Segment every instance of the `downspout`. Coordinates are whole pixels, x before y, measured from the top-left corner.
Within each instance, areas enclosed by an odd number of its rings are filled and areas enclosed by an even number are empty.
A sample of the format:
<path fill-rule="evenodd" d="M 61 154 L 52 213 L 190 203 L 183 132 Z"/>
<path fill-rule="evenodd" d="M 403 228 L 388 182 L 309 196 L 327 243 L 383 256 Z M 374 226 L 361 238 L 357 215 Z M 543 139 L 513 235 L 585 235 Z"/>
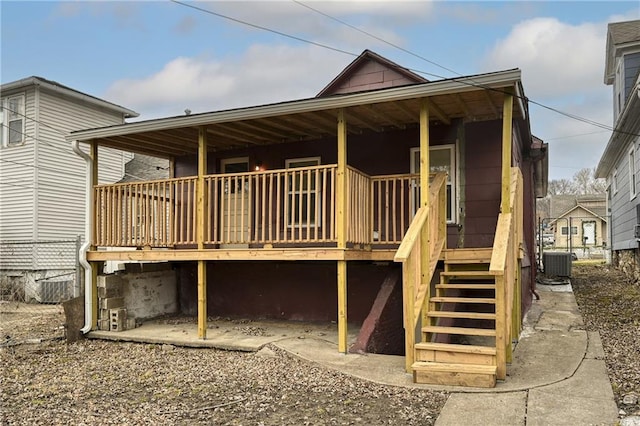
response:
<path fill-rule="evenodd" d="M 79 261 L 83 268 L 85 273 L 85 289 L 84 293 L 85 301 L 85 318 L 84 327 L 80 330 L 84 335 L 92 330 L 93 303 L 93 296 L 92 273 L 91 266 L 87 260 L 87 252 L 91 244 L 91 197 L 92 193 L 91 182 L 93 174 L 93 162 L 91 156 L 81 150 L 78 141 L 72 141 L 72 150 L 79 156 L 84 159 L 87 165 L 86 188 L 85 217 L 85 240 L 79 250 Z"/>

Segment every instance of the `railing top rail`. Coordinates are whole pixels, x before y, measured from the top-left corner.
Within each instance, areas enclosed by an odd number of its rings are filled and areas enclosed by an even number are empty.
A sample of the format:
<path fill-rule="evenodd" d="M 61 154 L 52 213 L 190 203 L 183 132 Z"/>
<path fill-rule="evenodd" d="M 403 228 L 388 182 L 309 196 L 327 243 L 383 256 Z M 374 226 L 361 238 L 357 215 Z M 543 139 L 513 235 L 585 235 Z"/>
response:
<path fill-rule="evenodd" d="M 245 172 L 237 173 L 220 173 L 210 174 L 203 176 L 206 178 L 235 177 L 239 177 L 248 176 L 281 173 L 301 172 L 304 171 L 328 169 L 336 168 L 338 164 L 327 164 L 325 165 L 321 165 L 301 167 L 292 168 L 276 169 L 256 171 Z"/>
<path fill-rule="evenodd" d="M 173 178 L 159 179 L 143 181 L 134 181 L 113 183 L 107 184 L 103 184 L 95 185 L 94 188 L 113 187 L 119 187 L 131 185 L 150 184 L 169 182 L 197 180 L 197 176 L 191 176 L 187 177 L 181 177 Z"/>

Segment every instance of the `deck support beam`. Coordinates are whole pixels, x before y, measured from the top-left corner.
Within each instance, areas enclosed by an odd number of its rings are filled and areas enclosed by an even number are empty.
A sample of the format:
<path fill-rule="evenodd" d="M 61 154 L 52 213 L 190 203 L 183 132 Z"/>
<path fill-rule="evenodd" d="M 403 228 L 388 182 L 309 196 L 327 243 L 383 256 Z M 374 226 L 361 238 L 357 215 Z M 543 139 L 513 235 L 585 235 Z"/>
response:
<path fill-rule="evenodd" d="M 204 249 L 205 233 L 205 221 L 206 203 L 204 177 L 207 172 L 207 132 L 206 127 L 202 126 L 199 130 L 198 143 L 198 175 L 196 189 L 196 198 L 197 202 L 196 213 L 196 237 L 199 251 Z M 201 340 L 206 338 L 207 322 L 207 262 L 204 260 L 198 260 L 198 276 L 197 280 L 198 294 L 198 336 Z"/>
<path fill-rule="evenodd" d="M 513 107 L 513 95 L 511 90 L 505 90 L 504 98 L 503 115 L 502 140 L 502 160 L 501 205 L 500 209 L 501 213 L 511 213 L 510 205 L 511 191 L 511 174 L 512 152 L 512 129 Z"/>
<path fill-rule="evenodd" d="M 337 210 L 336 215 L 337 237 L 337 247 L 340 249 L 346 249 L 347 233 L 347 178 L 346 174 L 347 156 L 347 126 L 344 108 L 338 111 L 337 130 L 337 142 L 336 203 Z M 340 259 L 337 263 L 338 321 L 338 351 L 345 354 L 348 350 L 347 333 L 347 262 Z"/>

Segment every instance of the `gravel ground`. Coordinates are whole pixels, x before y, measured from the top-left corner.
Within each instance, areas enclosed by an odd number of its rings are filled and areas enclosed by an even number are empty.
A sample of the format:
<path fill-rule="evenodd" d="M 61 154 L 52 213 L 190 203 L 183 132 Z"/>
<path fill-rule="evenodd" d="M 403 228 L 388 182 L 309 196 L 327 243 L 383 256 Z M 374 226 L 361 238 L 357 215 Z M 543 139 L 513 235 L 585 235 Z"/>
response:
<path fill-rule="evenodd" d="M 605 265 L 573 267 L 572 287 L 587 329 L 599 332 L 605 352 L 607 368 L 617 403 L 622 415 L 640 415 L 640 403 L 637 399 L 640 395 L 640 284 L 631 282 L 619 271 Z"/>
<path fill-rule="evenodd" d="M 304 361 L 274 347 L 268 347 L 256 353 L 229 352 L 210 349 L 191 349 L 171 346 L 86 340 L 67 345 L 60 337 L 59 325 L 64 321 L 62 312 L 37 313 L 20 312 L 0 313 L 0 320 L 3 324 L 3 338 L 10 335 L 0 349 L 2 372 L 0 377 L 1 407 L 0 423 L 11 425 L 60 424 L 121 424 L 134 425 L 148 424 L 283 425 L 433 425 L 448 396 L 442 392 L 384 386 L 357 379 Z M 36 337 L 49 339 L 38 343 Z"/>

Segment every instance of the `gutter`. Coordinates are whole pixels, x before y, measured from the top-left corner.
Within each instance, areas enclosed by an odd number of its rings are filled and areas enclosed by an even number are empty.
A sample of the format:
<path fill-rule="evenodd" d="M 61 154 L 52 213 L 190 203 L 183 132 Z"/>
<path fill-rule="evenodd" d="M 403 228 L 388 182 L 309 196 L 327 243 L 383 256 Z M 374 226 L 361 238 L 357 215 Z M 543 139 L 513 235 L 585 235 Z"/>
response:
<path fill-rule="evenodd" d="M 84 270 L 85 292 L 84 290 L 85 304 L 85 316 L 84 327 L 80 330 L 84 335 L 92 330 L 93 307 L 93 296 L 92 273 L 91 266 L 87 260 L 87 255 L 91 242 L 91 213 L 92 197 L 91 178 L 93 174 L 93 162 L 91 157 L 80 149 L 79 141 L 72 141 L 72 150 L 87 163 L 86 190 L 87 198 L 85 202 L 85 241 L 79 249 L 79 261 Z"/>

